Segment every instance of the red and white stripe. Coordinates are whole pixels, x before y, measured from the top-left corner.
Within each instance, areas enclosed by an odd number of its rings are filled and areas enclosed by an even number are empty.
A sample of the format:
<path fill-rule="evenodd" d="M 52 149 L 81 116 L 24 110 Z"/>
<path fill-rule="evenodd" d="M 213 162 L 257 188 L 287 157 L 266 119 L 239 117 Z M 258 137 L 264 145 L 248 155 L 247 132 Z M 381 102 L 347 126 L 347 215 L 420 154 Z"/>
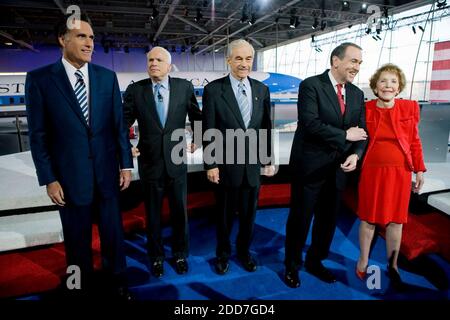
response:
<path fill-rule="evenodd" d="M 450 41 L 446 41 L 444 42 L 440 42 L 435 44 L 434 56 L 432 68 L 431 82 L 430 93 L 430 101 L 437 102 L 450 101 Z"/>

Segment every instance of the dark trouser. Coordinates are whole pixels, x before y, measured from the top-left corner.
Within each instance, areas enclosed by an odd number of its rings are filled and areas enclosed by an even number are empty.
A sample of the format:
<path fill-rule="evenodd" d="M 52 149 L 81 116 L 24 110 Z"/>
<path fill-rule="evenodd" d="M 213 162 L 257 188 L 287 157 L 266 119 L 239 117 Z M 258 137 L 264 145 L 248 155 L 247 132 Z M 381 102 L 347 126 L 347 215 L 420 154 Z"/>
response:
<path fill-rule="evenodd" d="M 304 184 L 300 181 L 293 182 L 291 188 L 291 201 L 289 214 L 286 227 L 285 256 L 285 264 L 287 268 L 293 268 L 298 269 L 302 264 L 302 253 L 310 227 L 313 214 L 314 212 L 314 221 L 312 231 L 312 238 L 311 245 L 307 253 L 306 259 L 314 262 L 318 262 L 324 259 L 328 256 L 330 246 L 334 235 L 336 224 L 336 218 L 340 209 L 341 195 L 342 192 L 336 188 L 336 181 L 335 172 L 333 171 L 324 178 L 318 181 L 310 182 Z"/>
<path fill-rule="evenodd" d="M 239 229 L 236 243 L 236 247 L 238 256 L 244 256 L 248 254 L 253 235 L 253 229 L 257 206 L 260 185 L 253 187 L 248 185 L 244 176 L 244 183 L 238 187 L 233 187 L 220 185 L 217 190 L 216 194 L 217 204 L 217 240 L 216 257 L 228 258 L 231 254 L 230 234 L 233 226 L 233 222 L 236 214 L 238 211 L 239 223 Z"/>
<path fill-rule="evenodd" d="M 187 258 L 189 248 L 188 241 L 189 237 L 187 215 L 187 190 L 186 175 L 182 175 L 178 177 L 174 178 L 169 177 L 166 172 L 159 179 L 143 181 L 144 196 L 147 218 L 147 239 L 148 253 L 151 261 L 163 260 L 165 256 L 164 251 L 163 241 L 161 233 L 161 213 L 164 194 L 167 192 L 169 202 L 170 214 L 170 222 L 172 229 L 172 255 L 176 258 Z"/>
<path fill-rule="evenodd" d="M 78 206 L 67 204 L 63 207 L 59 209 L 63 230 L 67 265 L 75 265 L 79 266 L 81 270 L 82 288 L 84 283 L 90 282 L 93 271 L 92 248 L 92 225 L 93 219 L 98 220 L 99 235 L 101 243 L 102 265 L 104 270 L 119 281 L 125 281 L 126 262 L 124 248 L 124 240 L 122 222 L 118 199 L 117 197 L 104 199 L 97 194 L 92 205 Z"/>

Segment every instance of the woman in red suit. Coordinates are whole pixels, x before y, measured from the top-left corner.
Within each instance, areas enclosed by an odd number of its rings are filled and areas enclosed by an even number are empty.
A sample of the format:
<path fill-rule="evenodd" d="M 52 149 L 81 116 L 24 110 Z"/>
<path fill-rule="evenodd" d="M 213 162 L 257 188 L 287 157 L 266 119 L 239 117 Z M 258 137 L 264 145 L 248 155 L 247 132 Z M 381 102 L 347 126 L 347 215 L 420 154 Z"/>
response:
<path fill-rule="evenodd" d="M 366 118 L 367 128 L 370 140 L 362 166 L 359 187 L 358 215 L 361 220 L 359 231 L 360 253 L 356 268 L 356 274 L 362 281 L 366 275 L 370 248 L 376 225 L 386 227 L 386 243 L 388 262 L 388 274 L 394 286 L 402 284 L 397 265 L 397 261 L 401 241 L 403 224 L 407 222 L 408 214 L 408 208 L 411 190 L 412 172 L 416 172 L 416 180 L 412 190 L 417 194 L 424 182 L 423 174 L 426 170 L 423 159 L 421 141 L 418 133 L 419 113 L 419 104 L 415 101 L 394 99 L 404 88 L 406 83 L 404 73 L 396 65 L 388 64 L 379 68 L 370 80 L 370 86 L 377 98 L 366 103 Z"/>

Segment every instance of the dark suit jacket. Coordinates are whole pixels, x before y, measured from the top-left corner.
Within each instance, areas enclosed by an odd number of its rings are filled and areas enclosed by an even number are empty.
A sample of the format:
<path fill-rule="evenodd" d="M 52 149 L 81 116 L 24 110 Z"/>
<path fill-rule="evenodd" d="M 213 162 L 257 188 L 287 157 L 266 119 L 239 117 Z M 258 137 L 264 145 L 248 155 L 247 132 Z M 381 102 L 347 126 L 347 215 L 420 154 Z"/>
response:
<path fill-rule="evenodd" d="M 260 174 L 261 164 L 257 156 L 257 162 L 253 164 L 249 164 L 250 154 L 254 156 L 259 154 L 259 137 L 255 145 L 245 144 L 245 164 L 237 164 L 237 143 L 231 139 L 226 139 L 226 129 L 236 129 L 246 130 L 239 107 L 230 82 L 229 75 L 212 82 L 205 86 L 202 100 L 203 108 L 203 128 L 204 132 L 209 129 L 217 129 L 222 133 L 223 139 L 223 160 L 221 165 L 216 153 L 215 161 L 212 163 L 205 163 L 205 170 L 219 167 L 220 178 L 220 182 L 229 186 L 238 186 L 242 184 L 245 172 L 250 186 L 256 186 L 260 184 Z M 270 116 L 270 96 L 268 87 L 259 81 L 249 78 L 252 92 L 252 97 L 253 105 L 251 118 L 248 129 L 266 129 L 268 133 L 268 138 L 265 147 L 268 152 L 262 151 L 270 157 L 271 155 L 271 132 L 272 126 Z M 234 142 L 234 164 L 222 164 L 226 162 L 227 156 L 227 144 L 229 148 Z M 204 153 L 210 142 L 205 140 L 204 136 Z M 216 144 L 216 148 L 220 147 Z"/>
<path fill-rule="evenodd" d="M 182 164 L 174 164 L 171 160 L 171 154 L 172 150 L 180 141 L 171 141 L 172 132 L 177 129 L 185 129 L 187 114 L 192 125 L 194 121 L 203 119 L 194 92 L 193 86 L 189 81 L 182 79 L 169 77 L 170 94 L 169 95 L 169 105 L 167 119 L 164 128 L 160 122 L 156 109 L 151 79 L 145 79 L 129 85 L 124 95 L 124 116 L 129 128 L 137 118 L 139 129 L 139 139 L 138 148 L 141 154 L 138 158 L 139 168 L 139 172 L 141 179 L 157 179 L 163 174 L 165 166 L 169 177 L 176 177 L 187 173 L 187 166 L 185 162 Z"/>
<path fill-rule="evenodd" d="M 62 186 L 66 200 L 76 205 L 86 205 L 92 202 L 95 184 L 104 198 L 112 197 L 118 195 L 119 173 L 119 168 L 132 168 L 133 164 L 126 127 L 123 120 L 121 96 L 115 72 L 96 65 L 89 64 L 89 77 L 90 109 L 89 113 L 90 125 L 86 123 L 77 100 L 62 63 L 59 61 L 54 64 L 37 69 L 28 73 L 26 80 L 26 99 L 30 146 L 40 185 L 46 185 L 57 180 Z"/>
<path fill-rule="evenodd" d="M 294 138 L 290 158 L 290 165 L 293 170 L 293 177 L 305 181 L 319 178 L 328 170 L 323 170 L 331 165 L 337 166 L 345 161 L 347 156 L 354 153 L 361 159 L 368 141 L 351 142 L 346 140 L 346 129 L 356 126 L 366 129 L 365 118 L 364 97 L 363 92 L 350 82 L 345 85 L 346 95 L 345 94 L 346 110 L 343 117 L 341 113 L 337 96 L 328 75 L 329 69 L 322 74 L 308 78 L 300 84 L 298 100 L 298 126 Z M 337 186 L 344 186 L 346 177 L 344 173 L 338 166 L 336 178 Z"/>

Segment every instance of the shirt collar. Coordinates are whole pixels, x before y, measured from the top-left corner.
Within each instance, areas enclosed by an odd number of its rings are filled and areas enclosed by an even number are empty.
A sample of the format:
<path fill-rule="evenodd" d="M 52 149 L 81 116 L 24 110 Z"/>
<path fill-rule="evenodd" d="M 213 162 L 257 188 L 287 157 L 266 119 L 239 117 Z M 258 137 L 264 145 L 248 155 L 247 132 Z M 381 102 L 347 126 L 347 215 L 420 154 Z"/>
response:
<path fill-rule="evenodd" d="M 74 75 L 77 70 L 79 70 L 82 72 L 83 76 L 84 79 L 88 79 L 88 63 L 86 63 L 79 69 L 75 68 L 70 62 L 68 62 L 63 56 L 61 60 L 65 69 L 67 74 Z"/>
<path fill-rule="evenodd" d="M 159 82 L 156 82 L 152 79 L 151 78 L 152 84 L 153 87 L 157 84 L 159 83 L 161 86 L 162 87 L 166 89 L 169 89 L 169 77 L 164 78 L 162 81 Z"/>
<path fill-rule="evenodd" d="M 336 80 L 331 72 L 331 69 L 328 73 L 328 75 L 332 84 L 335 89 L 336 87 L 339 83 Z M 342 84 L 342 87 L 345 88 L 345 84 Z"/>
<path fill-rule="evenodd" d="M 237 79 L 230 73 L 229 76 L 231 84 L 233 88 L 238 88 L 238 86 L 241 81 Z M 250 89 L 250 85 L 249 78 L 247 77 L 242 80 L 242 81 L 245 86 L 246 89 Z"/>

